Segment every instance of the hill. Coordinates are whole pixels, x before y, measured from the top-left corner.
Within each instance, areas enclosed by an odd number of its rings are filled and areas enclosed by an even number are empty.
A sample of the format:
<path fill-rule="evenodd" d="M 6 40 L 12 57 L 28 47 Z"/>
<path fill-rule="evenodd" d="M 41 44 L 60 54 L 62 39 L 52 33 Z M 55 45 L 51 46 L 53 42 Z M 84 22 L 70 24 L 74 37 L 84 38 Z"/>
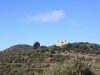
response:
<path fill-rule="evenodd" d="M 16 44 L 18 45 L 14 45 L 4 50 L 5 51 L 27 51 L 33 48 L 32 47 L 31 45 L 23 44 Z"/>
<path fill-rule="evenodd" d="M 81 61 L 87 62 L 91 62 L 92 65 L 91 70 L 96 74 L 94 75 L 99 75 L 100 73 L 99 68 L 100 66 L 97 64 L 100 64 L 100 52 L 99 54 L 100 50 L 100 45 L 96 44 L 87 43 L 79 42 L 77 43 L 69 43 L 65 45 L 64 45 L 61 47 L 54 45 L 48 47 L 46 46 L 40 46 L 37 48 L 36 49 L 29 45 L 24 44 L 20 44 L 12 46 L 1 52 L 0 53 L 0 75 L 41 75 L 45 72 L 44 71 L 50 67 L 55 63 L 57 64 L 61 64 L 72 59 L 76 59 L 76 58 Z M 55 71 L 54 69 L 53 71 Z M 73 75 L 72 73 L 71 75 Z M 94 58 L 95 57 L 97 58 Z M 93 61 L 94 60 L 96 61 Z M 74 62 L 73 63 L 74 65 Z M 71 63 L 70 64 L 71 66 Z"/>

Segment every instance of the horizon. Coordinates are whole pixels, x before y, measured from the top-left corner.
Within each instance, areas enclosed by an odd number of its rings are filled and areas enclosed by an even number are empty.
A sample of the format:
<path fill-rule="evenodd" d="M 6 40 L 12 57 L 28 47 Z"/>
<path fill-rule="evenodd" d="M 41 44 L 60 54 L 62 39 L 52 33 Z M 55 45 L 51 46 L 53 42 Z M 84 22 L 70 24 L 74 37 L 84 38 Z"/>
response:
<path fill-rule="evenodd" d="M 28 45 L 33 46 L 33 45 L 35 42 L 31 45 L 29 44 L 17 44 L 10 46 L 9 47 L 4 49 L 4 50 L 0 50 L 1 51 L 3 51 L 11 47 L 17 45 Z M 64 40 L 60 41 L 59 41 L 54 44 L 50 45 L 47 45 L 49 46 L 45 45 L 41 45 L 42 44 L 38 41 L 40 43 L 40 47 L 41 46 L 47 46 L 47 47 L 55 45 L 58 46 L 56 45 L 58 42 L 62 42 Z M 95 44 L 100 45 L 100 44 L 87 42 L 82 42 L 84 43 Z M 68 42 L 65 44 L 72 43 L 82 43 L 80 42 Z M 37 41 L 36 40 L 36 42 L 37 42 Z"/>
<path fill-rule="evenodd" d="M 64 0 L 44 0 L 40 1 L 30 0 L 29 1 L 25 0 L 17 0 L 11 1 L 13 0 L 0 0 L 0 11 L 1 9 L 0 16 L 0 35 L 1 33 L 0 40 L 0 46 L 1 44 L 0 51 L 1 51 L 14 45 L 19 44 L 25 44 L 32 45 L 35 43 L 33 42 L 39 41 L 41 45 L 50 46 L 56 44 L 58 40 L 59 41 L 66 40 L 66 42 L 71 42 L 69 43 L 78 42 L 86 42 L 100 44 L 99 36 L 100 32 L 100 21 L 99 23 L 100 17 L 100 0 L 95 0 L 97 1 L 91 0 L 77 0 L 73 1 L 73 0 L 68 1 Z"/>

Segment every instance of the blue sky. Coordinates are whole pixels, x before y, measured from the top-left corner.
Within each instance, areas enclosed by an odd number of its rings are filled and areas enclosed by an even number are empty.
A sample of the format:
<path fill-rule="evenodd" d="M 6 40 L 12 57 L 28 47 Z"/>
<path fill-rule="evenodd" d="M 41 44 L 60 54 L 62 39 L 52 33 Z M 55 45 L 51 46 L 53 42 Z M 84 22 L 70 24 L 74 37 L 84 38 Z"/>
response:
<path fill-rule="evenodd" d="M 67 40 L 65 41 L 69 42 L 87 42 L 100 44 L 100 22 L 100 0 L 0 0 L 0 50 L 3 50 L 13 45 L 20 44 L 26 44 L 33 45 L 35 41 L 39 41 L 41 45 L 44 45 L 48 46 L 56 44 L 57 41 Z"/>

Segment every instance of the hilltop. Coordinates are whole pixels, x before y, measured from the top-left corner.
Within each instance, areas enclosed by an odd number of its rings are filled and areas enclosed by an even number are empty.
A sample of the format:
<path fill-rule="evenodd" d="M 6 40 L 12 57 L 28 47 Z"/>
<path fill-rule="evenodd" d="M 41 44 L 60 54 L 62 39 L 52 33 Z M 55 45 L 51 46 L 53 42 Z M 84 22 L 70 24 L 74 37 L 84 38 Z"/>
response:
<path fill-rule="evenodd" d="M 57 45 L 47 46 L 49 47 L 45 46 L 39 46 L 38 49 L 42 49 L 46 47 L 47 49 L 48 49 L 52 48 L 50 47 L 55 48 L 51 50 L 55 52 L 56 51 L 63 51 L 64 52 L 65 51 L 79 53 L 93 54 L 100 54 L 100 45 L 98 44 L 91 43 L 85 42 L 76 42 L 74 43 L 66 43 L 63 45 L 59 45 L 61 46 Z M 22 51 L 35 50 L 33 47 L 33 46 L 26 44 L 16 44 L 18 45 L 14 45 L 4 50 L 5 51 Z"/>
<path fill-rule="evenodd" d="M 31 45 L 23 44 L 16 44 L 18 45 L 14 45 L 4 50 L 5 51 L 27 51 L 33 48 L 32 47 Z"/>

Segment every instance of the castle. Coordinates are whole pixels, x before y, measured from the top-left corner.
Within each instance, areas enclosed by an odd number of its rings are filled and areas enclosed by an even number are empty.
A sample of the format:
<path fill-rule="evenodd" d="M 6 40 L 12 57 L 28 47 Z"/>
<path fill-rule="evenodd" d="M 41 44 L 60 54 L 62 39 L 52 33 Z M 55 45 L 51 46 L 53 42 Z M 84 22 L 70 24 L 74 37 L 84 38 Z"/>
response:
<path fill-rule="evenodd" d="M 69 43 L 65 41 L 67 40 L 64 40 L 61 42 L 58 41 L 56 45 L 57 46 L 58 46 L 62 47 L 63 45 Z"/>

